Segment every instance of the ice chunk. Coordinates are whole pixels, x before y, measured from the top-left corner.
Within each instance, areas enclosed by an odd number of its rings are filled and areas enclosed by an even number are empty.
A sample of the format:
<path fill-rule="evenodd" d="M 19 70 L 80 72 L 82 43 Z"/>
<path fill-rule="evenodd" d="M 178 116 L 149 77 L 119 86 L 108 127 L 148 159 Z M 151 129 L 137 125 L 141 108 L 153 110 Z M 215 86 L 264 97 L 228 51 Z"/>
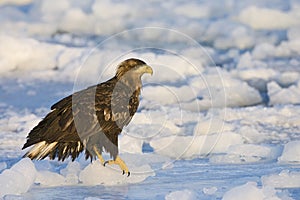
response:
<path fill-rule="evenodd" d="M 255 46 L 255 47 L 252 53 L 254 59 L 261 59 L 259 60 L 265 59 L 269 57 L 273 57 L 275 55 L 276 49 L 274 45 L 267 43 L 262 43 Z"/>
<path fill-rule="evenodd" d="M 254 105 L 263 101 L 258 91 L 254 88 L 250 86 L 244 81 L 234 78 L 226 72 L 220 70 L 219 75 L 216 75 L 216 72 L 211 71 L 205 72 L 208 73 L 204 75 L 205 81 L 199 82 L 193 81 L 193 83 L 196 82 L 197 84 L 196 88 L 200 89 L 199 95 L 201 95 L 201 100 L 196 99 L 196 103 L 195 106 L 199 106 L 201 109 L 205 109 L 223 107 L 229 106 L 230 107 L 241 106 Z"/>
<path fill-rule="evenodd" d="M 40 184 L 44 186 L 58 186 L 65 185 L 65 177 L 57 173 L 49 171 L 39 171 L 36 178 L 35 183 Z"/>
<path fill-rule="evenodd" d="M 157 102 L 161 104 L 162 105 L 179 104 L 182 102 L 190 101 L 191 100 L 197 98 L 197 92 L 193 91 L 191 87 L 187 86 L 178 87 L 168 86 L 152 86 L 150 87 L 145 87 L 143 91 L 143 97 L 148 100 Z"/>
<path fill-rule="evenodd" d="M 233 30 L 229 32 L 232 34 L 227 37 L 219 37 L 215 39 L 214 44 L 215 47 L 221 49 L 228 49 L 233 47 L 237 47 L 239 49 L 245 49 L 250 48 L 254 46 L 254 42 L 255 40 L 254 36 L 250 34 L 250 30 L 245 27 L 240 26 L 236 28 Z"/>
<path fill-rule="evenodd" d="M 84 200 L 103 200 L 101 198 L 95 197 L 88 197 L 84 198 Z"/>
<path fill-rule="evenodd" d="M 169 135 L 178 134 L 182 129 L 175 124 L 179 123 L 176 121 L 182 120 L 184 114 L 189 115 L 183 112 L 179 113 L 180 114 L 176 116 L 170 112 L 169 108 L 166 107 L 161 109 L 153 108 L 146 111 L 139 112 L 135 114 L 131 122 L 122 132 L 131 137 L 132 142 L 136 143 L 136 147 L 140 145 L 143 140 L 148 140 L 148 139 L 162 134 L 165 135 Z M 173 108 L 172 112 L 176 112 Z M 125 137 L 125 140 L 130 139 Z M 154 104 L 150 104 L 150 106 Z"/>
<path fill-rule="evenodd" d="M 3 197 L 4 195 L 11 194 L 19 194 L 27 192 L 33 184 L 36 177 L 36 173 L 37 173 L 33 163 L 32 162 L 29 158 L 24 158 L 14 165 L 12 168 L 4 170 L 0 175 L 0 197 Z"/>
<path fill-rule="evenodd" d="M 7 168 L 7 166 L 6 162 L 1 162 L 0 165 L 0 171 L 1 171 Z"/>
<path fill-rule="evenodd" d="M 194 133 L 195 135 L 210 134 L 233 131 L 232 130 L 234 129 L 234 126 L 231 124 L 224 121 L 219 118 L 214 118 L 210 119 L 206 119 L 198 122 L 199 123 L 195 126 Z"/>
<path fill-rule="evenodd" d="M 276 82 L 272 81 L 273 82 L 268 83 L 267 87 L 268 89 L 268 95 L 270 100 L 269 104 L 271 105 L 282 104 L 299 104 L 300 102 L 300 80 L 297 85 L 293 85 L 287 88 L 281 88 Z"/>
<path fill-rule="evenodd" d="M 252 56 L 249 52 L 248 50 L 247 52 L 241 55 L 237 64 L 237 68 L 240 69 L 247 68 L 251 68 L 255 66 L 253 62 L 253 60 Z"/>
<path fill-rule="evenodd" d="M 75 161 L 73 162 L 69 162 L 66 168 L 62 169 L 60 172 L 65 178 L 65 184 L 68 185 L 73 185 L 78 183 L 79 181 L 78 175 L 79 175 L 80 170 L 80 166 L 79 162 Z"/>
<path fill-rule="evenodd" d="M 285 144 L 284 149 L 282 155 L 278 159 L 279 162 L 298 163 L 299 165 L 300 161 L 300 141 L 292 141 Z"/>
<path fill-rule="evenodd" d="M 287 35 L 289 40 L 293 40 L 300 39 L 300 27 L 298 26 L 296 27 L 292 27 L 288 30 Z"/>
<path fill-rule="evenodd" d="M 219 134 L 204 135 L 196 136 L 175 136 L 165 137 L 157 139 L 151 140 L 150 145 L 154 149 L 156 153 L 174 158 L 189 159 L 203 155 L 206 155 L 210 153 L 217 153 L 226 152 L 231 145 L 244 143 L 241 136 L 237 134 L 229 132 L 224 132 Z"/>
<path fill-rule="evenodd" d="M 238 17 L 239 21 L 248 25 L 255 29 L 283 29 L 291 27 L 299 24 L 299 16 L 292 12 L 288 13 L 278 10 L 266 8 L 261 8 L 254 6 L 250 6 L 241 11 Z M 275 21 L 274 23 L 274 19 L 279 19 Z"/>
<path fill-rule="evenodd" d="M 4 0 L 0 1 L 0 6 L 7 4 L 12 5 L 25 5 L 30 3 L 34 0 Z"/>
<path fill-rule="evenodd" d="M 129 136 L 130 135 L 125 135 L 120 138 L 119 143 L 121 152 L 132 153 L 142 154 L 142 152 L 143 140 Z"/>
<path fill-rule="evenodd" d="M 4 61 L 4 65 L 0 67 L 2 72 L 9 71 L 13 69 L 23 70 L 26 69 L 41 69 L 40 62 L 45 61 L 46 63 L 42 66 L 44 70 L 55 67 L 56 63 L 55 62 L 55 55 L 65 47 L 58 45 L 52 45 L 44 43 L 41 43 L 36 40 L 27 38 L 17 38 L 10 36 L 1 34 L 0 37 L 0 42 L 7 47 L 0 48 L 0 56 Z"/>
<path fill-rule="evenodd" d="M 99 161 L 95 161 L 87 166 L 87 167 L 80 172 L 79 177 L 80 181 L 85 185 L 120 185 L 127 184 L 136 183 L 144 181 L 147 177 L 152 176 L 154 176 L 154 172 L 149 165 L 145 165 L 138 167 L 132 166 L 130 165 L 128 166 L 131 171 L 131 175 L 128 177 L 125 175 L 123 175 L 118 166 L 106 166 L 104 167 Z"/>
<path fill-rule="evenodd" d="M 237 73 L 238 77 L 239 77 L 243 80 L 247 80 L 248 81 L 253 79 L 256 80 L 262 80 L 267 81 L 273 78 L 279 73 L 272 69 L 263 68 L 259 67 L 261 68 L 255 68 L 239 70 Z"/>
<path fill-rule="evenodd" d="M 270 187 L 260 189 L 260 188 L 257 187 L 257 183 L 253 182 L 247 182 L 246 184 L 239 186 L 233 188 L 225 193 L 222 199 L 225 200 L 242 200 L 240 199 L 247 200 L 264 200 L 269 199 L 275 200 L 279 200 L 281 199 L 276 196 L 276 192 L 274 188 L 268 188 Z"/>
<path fill-rule="evenodd" d="M 234 145 L 230 146 L 226 154 L 224 155 L 212 155 L 212 157 L 210 157 L 210 162 L 217 163 L 247 163 L 263 161 L 268 160 L 276 159 L 279 153 L 280 148 L 278 148 L 266 146 L 251 144 L 237 144 L 239 145 Z"/>
<path fill-rule="evenodd" d="M 186 3 L 188 4 L 184 4 L 181 6 L 175 8 L 177 9 L 174 10 L 176 14 L 189 17 L 192 18 L 205 18 L 210 16 L 210 8 L 206 6 L 202 6 L 198 4 L 192 3 Z"/>
<path fill-rule="evenodd" d="M 279 173 L 280 174 L 274 174 L 261 177 L 263 185 L 269 186 L 277 188 L 299 188 L 300 186 L 300 172 L 291 172 L 288 170 L 284 170 Z"/>
<path fill-rule="evenodd" d="M 203 193 L 207 195 L 211 195 L 215 194 L 218 189 L 217 187 L 207 187 L 203 188 Z"/>
<path fill-rule="evenodd" d="M 198 199 L 196 198 L 196 194 L 192 191 L 187 189 L 184 190 L 176 191 L 170 193 L 165 196 L 165 200 L 178 200 L 176 199 L 185 200 L 192 200 L 196 199 L 194 200 Z"/>
<path fill-rule="evenodd" d="M 93 25 L 94 21 L 84 12 L 80 9 L 78 8 L 75 8 L 71 9 L 67 9 L 66 8 L 65 13 L 59 26 L 62 30 L 67 30 L 73 32 L 81 32 L 85 33 L 93 30 Z M 79 27 L 77 23 L 81 24 L 85 24 L 85 26 L 83 27 Z"/>
<path fill-rule="evenodd" d="M 38 165 L 41 170 L 37 172 L 37 176 L 35 182 L 37 184 L 39 184 L 45 186 L 52 186 L 71 185 L 75 185 L 79 183 L 79 175 L 81 168 L 80 164 L 76 161 L 72 162 L 70 161 L 66 167 L 60 170 L 60 174 L 54 171 L 50 171 L 49 169 L 54 170 L 50 168 L 52 167 L 48 161 L 43 161 L 45 162 Z"/>
<path fill-rule="evenodd" d="M 300 78 L 300 74 L 298 72 L 292 71 L 287 71 L 289 72 L 284 72 L 279 74 L 275 79 L 277 83 L 278 83 L 282 86 L 287 87 L 293 84 L 297 84 L 297 83 Z"/>

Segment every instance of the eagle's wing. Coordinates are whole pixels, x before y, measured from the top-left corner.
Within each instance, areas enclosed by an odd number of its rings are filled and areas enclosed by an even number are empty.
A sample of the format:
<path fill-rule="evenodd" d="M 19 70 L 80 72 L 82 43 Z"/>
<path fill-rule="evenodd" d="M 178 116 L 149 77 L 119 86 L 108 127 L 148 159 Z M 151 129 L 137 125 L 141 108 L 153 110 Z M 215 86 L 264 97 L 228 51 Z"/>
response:
<path fill-rule="evenodd" d="M 138 95 L 133 92 L 125 85 L 117 82 L 116 77 L 108 81 L 75 93 L 63 99 L 55 104 L 51 107 L 52 111 L 30 132 L 27 138 L 27 142 L 24 144 L 23 149 L 32 145 L 35 146 L 25 155 L 33 159 L 42 159 L 48 156 L 53 159 L 57 156 L 59 160 L 63 160 L 70 155 L 73 160 L 86 148 L 86 156 L 91 158 L 96 157 L 95 146 L 100 154 L 104 149 L 115 159 L 118 153 L 118 136 L 121 132 L 123 127 L 129 123 L 138 106 Z"/>
<path fill-rule="evenodd" d="M 105 120 L 97 118 L 95 106 L 99 112 L 109 106 L 109 86 L 113 87 L 113 81 L 109 81 L 98 85 L 90 87 L 84 90 L 75 93 L 63 99 L 55 104 L 51 107 L 52 111 L 46 115 L 46 117 L 31 131 L 27 137 L 27 142 L 24 144 L 23 149 L 33 145 L 35 146 L 24 156 L 28 156 L 33 159 L 42 159 L 48 156 L 53 160 L 56 156 L 59 160 L 63 160 L 71 154 L 73 161 L 84 149 L 84 142 L 88 143 L 89 139 L 94 135 L 103 133 L 98 122 Z M 101 98 L 102 100 L 96 104 L 95 99 L 96 88 L 100 88 L 103 93 Z M 86 153 L 87 157 L 92 157 L 94 153 L 87 149 Z M 94 141 L 97 143 L 101 144 L 101 141 Z"/>

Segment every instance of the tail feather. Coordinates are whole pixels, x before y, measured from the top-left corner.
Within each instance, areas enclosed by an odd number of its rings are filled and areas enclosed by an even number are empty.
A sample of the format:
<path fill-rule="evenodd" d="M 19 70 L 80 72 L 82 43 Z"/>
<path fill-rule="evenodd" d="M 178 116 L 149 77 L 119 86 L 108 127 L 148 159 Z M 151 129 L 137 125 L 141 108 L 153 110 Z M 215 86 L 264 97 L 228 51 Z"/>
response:
<path fill-rule="evenodd" d="M 38 160 L 42 159 L 46 157 L 50 154 L 50 152 L 54 151 L 56 148 L 57 142 L 50 143 L 46 143 L 46 141 L 42 141 L 34 145 L 24 156 L 24 157 L 28 157 L 32 159 L 36 159 Z"/>
<path fill-rule="evenodd" d="M 56 142 L 48 143 L 45 141 L 41 141 L 43 142 L 36 143 L 24 156 L 24 157 L 28 157 L 31 159 L 41 160 L 49 156 L 50 159 L 54 159 L 58 156 L 58 160 L 62 160 L 63 161 L 70 156 L 71 156 L 73 162 L 75 160 L 84 149 L 83 143 L 79 142 Z M 89 155 L 89 157 L 91 156 L 88 151 L 85 153 Z"/>

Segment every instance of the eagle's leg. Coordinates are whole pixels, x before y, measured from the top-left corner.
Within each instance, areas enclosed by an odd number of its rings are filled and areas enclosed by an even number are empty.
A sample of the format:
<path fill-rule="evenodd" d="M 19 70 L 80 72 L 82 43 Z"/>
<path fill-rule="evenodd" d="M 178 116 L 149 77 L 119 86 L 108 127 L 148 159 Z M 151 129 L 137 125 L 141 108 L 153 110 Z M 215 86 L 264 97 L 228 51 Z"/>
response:
<path fill-rule="evenodd" d="M 95 154 L 96 152 L 96 154 L 102 165 L 105 165 L 105 161 L 102 156 L 101 154 L 96 147 L 96 146 L 93 147 Z"/>
<path fill-rule="evenodd" d="M 123 176 L 126 172 L 127 176 L 130 176 L 130 173 L 127 166 L 123 160 L 118 156 L 117 156 L 115 160 L 111 160 L 107 161 L 104 162 L 104 166 L 107 164 L 112 165 L 110 164 L 114 164 L 119 165 L 119 166 L 123 172 Z"/>

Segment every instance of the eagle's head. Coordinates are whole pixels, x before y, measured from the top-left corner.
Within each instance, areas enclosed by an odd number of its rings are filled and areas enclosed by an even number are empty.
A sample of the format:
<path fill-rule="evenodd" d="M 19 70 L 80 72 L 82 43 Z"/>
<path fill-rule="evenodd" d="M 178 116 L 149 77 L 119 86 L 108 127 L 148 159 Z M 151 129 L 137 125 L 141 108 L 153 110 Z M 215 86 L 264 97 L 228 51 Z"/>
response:
<path fill-rule="evenodd" d="M 119 64 L 119 65 L 117 69 L 116 76 L 119 80 L 120 79 L 125 76 L 128 77 L 130 77 L 136 79 L 140 79 L 143 74 L 146 73 L 153 74 L 153 71 L 151 67 L 147 65 L 144 61 L 135 58 L 131 58 L 129 59 L 128 59 Z"/>

